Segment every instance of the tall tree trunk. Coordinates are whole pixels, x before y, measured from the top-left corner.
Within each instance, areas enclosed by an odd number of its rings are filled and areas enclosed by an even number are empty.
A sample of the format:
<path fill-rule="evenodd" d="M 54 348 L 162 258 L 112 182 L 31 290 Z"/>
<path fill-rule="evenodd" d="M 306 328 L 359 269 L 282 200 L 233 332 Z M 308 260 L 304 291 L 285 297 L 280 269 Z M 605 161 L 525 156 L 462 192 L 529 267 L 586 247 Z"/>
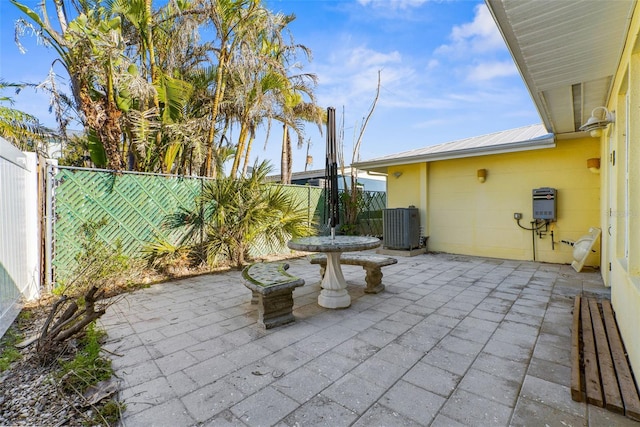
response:
<path fill-rule="evenodd" d="M 95 131 L 104 148 L 107 159 L 107 166 L 112 169 L 119 170 L 123 170 L 125 166 L 120 147 L 122 137 L 122 133 L 119 121 L 121 113 L 117 108 L 114 102 L 112 105 L 106 98 L 102 98 L 102 102 L 93 101 L 89 94 L 89 88 L 84 85 L 80 87 L 79 97 L 81 109 L 86 119 L 88 127 Z"/>
<path fill-rule="evenodd" d="M 223 75 L 227 60 L 227 53 L 223 44 L 220 56 L 216 81 L 216 86 L 211 108 L 211 122 L 207 137 L 207 153 L 203 167 L 202 175 L 207 176 L 211 176 L 211 167 L 214 149 L 215 139 L 215 128 L 217 120 L 218 110 L 225 89 Z"/>
<path fill-rule="evenodd" d="M 253 142 L 255 139 L 255 133 L 253 129 L 250 132 L 249 140 L 246 148 L 246 152 L 244 158 L 242 173 L 243 177 L 247 175 L 247 170 L 251 151 Z"/>
<path fill-rule="evenodd" d="M 291 184 L 292 168 L 292 153 L 290 137 L 287 124 L 283 125 L 283 137 L 281 155 L 281 175 L 280 180 L 282 184 Z"/>
<path fill-rule="evenodd" d="M 238 171 L 240 165 L 240 161 L 243 157 L 245 151 L 246 143 L 249 131 L 249 126 L 244 122 L 241 126 L 239 138 L 238 139 L 237 150 L 234 157 L 234 160 L 230 174 L 231 177 L 235 177 Z"/>

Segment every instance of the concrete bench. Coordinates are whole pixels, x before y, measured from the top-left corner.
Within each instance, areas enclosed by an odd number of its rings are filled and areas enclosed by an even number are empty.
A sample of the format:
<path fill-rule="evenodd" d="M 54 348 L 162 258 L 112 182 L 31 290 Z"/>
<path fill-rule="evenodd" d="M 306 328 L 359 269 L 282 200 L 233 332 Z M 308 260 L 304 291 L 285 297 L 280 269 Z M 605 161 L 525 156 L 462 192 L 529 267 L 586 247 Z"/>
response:
<path fill-rule="evenodd" d="M 285 271 L 290 267 L 287 263 L 255 263 L 248 266 L 242 272 L 245 286 L 253 292 L 252 304 L 258 304 L 258 324 L 266 329 L 275 327 L 295 321 L 292 311 L 293 305 L 293 298 L 292 293 L 295 288 L 304 285 L 304 280 L 291 275 Z"/>
<path fill-rule="evenodd" d="M 361 265 L 366 272 L 365 280 L 366 284 L 365 293 L 378 293 L 384 290 L 384 286 L 381 282 L 383 275 L 381 271 L 381 267 L 396 264 L 398 259 L 374 254 L 344 253 L 340 255 L 340 264 L 349 265 Z M 310 263 L 321 265 L 321 275 L 324 276 L 324 272 L 327 264 L 327 258 L 325 254 L 315 254 L 310 257 Z"/>

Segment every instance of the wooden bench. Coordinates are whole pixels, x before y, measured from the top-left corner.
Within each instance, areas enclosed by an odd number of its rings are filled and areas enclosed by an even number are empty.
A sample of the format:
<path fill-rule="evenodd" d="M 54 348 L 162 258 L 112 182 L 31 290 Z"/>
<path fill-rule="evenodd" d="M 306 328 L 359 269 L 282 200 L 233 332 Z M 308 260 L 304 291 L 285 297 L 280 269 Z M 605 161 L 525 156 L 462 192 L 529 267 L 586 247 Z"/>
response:
<path fill-rule="evenodd" d="M 574 303 L 572 333 L 572 361 L 571 396 L 574 401 L 583 402 L 606 408 L 611 411 L 623 414 L 632 419 L 640 421 L 640 398 L 619 333 L 610 301 L 604 300 L 600 303 L 594 298 L 576 296 Z"/>
<path fill-rule="evenodd" d="M 397 263 L 397 259 L 390 257 L 380 255 L 370 254 L 344 253 L 340 255 L 340 264 L 349 265 L 361 265 L 366 272 L 365 280 L 366 284 L 365 293 L 378 293 L 384 290 L 384 285 L 381 283 L 383 275 L 381 271 L 381 267 L 391 265 Z M 312 264 L 319 264 L 321 275 L 324 277 L 327 262 L 327 258 L 325 254 L 313 254 L 309 259 Z"/>
<path fill-rule="evenodd" d="M 242 272 L 245 286 L 253 292 L 252 304 L 258 304 L 258 316 L 257 323 L 265 329 L 269 329 L 295 321 L 292 311 L 293 307 L 293 297 L 292 293 L 295 288 L 304 285 L 304 280 L 291 275 L 285 271 L 290 267 L 287 263 L 255 263 L 248 266 Z"/>

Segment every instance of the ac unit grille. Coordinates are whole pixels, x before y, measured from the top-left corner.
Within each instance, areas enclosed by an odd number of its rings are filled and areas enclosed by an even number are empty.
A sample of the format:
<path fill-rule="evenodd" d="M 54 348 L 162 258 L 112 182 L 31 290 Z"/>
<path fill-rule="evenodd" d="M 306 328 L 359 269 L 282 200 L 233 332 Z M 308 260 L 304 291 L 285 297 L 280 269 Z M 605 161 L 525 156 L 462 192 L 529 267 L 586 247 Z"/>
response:
<path fill-rule="evenodd" d="M 419 247 L 420 239 L 420 228 L 419 217 L 417 208 L 394 208 L 383 210 L 383 247 L 391 249 L 406 249 L 410 250 Z"/>

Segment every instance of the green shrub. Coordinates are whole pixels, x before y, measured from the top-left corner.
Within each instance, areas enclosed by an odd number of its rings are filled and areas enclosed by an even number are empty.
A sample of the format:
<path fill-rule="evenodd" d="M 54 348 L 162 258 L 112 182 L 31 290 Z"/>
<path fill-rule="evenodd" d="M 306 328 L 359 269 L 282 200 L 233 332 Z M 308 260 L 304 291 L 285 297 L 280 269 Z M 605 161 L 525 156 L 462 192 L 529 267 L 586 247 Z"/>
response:
<path fill-rule="evenodd" d="M 21 354 L 15 346 L 19 342 L 22 340 L 22 336 L 13 329 L 13 328 L 9 328 L 0 342 L 1 353 L 0 351 L 0 372 L 4 372 L 6 370 L 10 367 L 12 363 L 20 359 Z"/>
<path fill-rule="evenodd" d="M 86 335 L 79 341 L 79 349 L 74 358 L 69 361 L 60 361 L 61 370 L 58 374 L 58 378 L 64 390 L 69 393 L 77 392 L 82 394 L 91 386 L 108 379 L 113 375 L 110 359 L 100 356 L 101 347 L 100 342 L 105 335 L 105 332 L 96 328 L 95 323 L 91 323 L 86 330 Z"/>

